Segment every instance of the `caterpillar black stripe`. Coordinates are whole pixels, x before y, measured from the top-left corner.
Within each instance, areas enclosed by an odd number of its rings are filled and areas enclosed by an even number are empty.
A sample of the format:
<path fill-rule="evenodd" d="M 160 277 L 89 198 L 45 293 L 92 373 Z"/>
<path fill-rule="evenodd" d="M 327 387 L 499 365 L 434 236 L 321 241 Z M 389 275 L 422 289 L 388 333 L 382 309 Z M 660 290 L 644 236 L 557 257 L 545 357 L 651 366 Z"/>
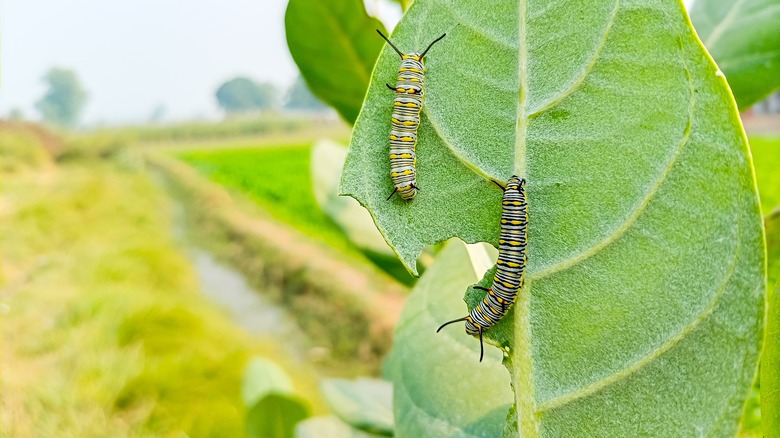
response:
<path fill-rule="evenodd" d="M 524 273 L 526 265 L 527 223 L 528 218 L 525 188 L 525 180 L 512 175 L 505 187 L 502 202 L 503 209 L 501 219 L 501 228 L 499 242 L 499 252 L 495 275 L 490 289 L 478 286 L 473 287 L 487 291 L 483 300 L 472 310 L 468 316 L 447 322 L 438 328 L 437 332 L 447 325 L 459 321 L 465 321 L 466 334 L 480 336 L 480 361 L 482 361 L 484 350 L 482 342 L 482 331 L 496 324 L 508 311 L 514 302 L 524 281 Z"/>
<path fill-rule="evenodd" d="M 391 168 L 390 172 L 394 187 L 393 192 L 387 197 L 388 201 L 397 191 L 403 199 L 408 201 L 414 198 L 418 190 L 416 178 L 416 155 L 415 148 L 423 98 L 424 67 L 423 58 L 433 45 L 447 35 L 445 33 L 435 40 L 421 53 L 414 52 L 407 54 L 402 53 L 381 31 L 377 30 L 380 36 L 398 53 L 402 60 L 398 72 L 397 83 L 395 87 L 388 84 L 386 86 L 396 92 L 392 116 L 392 126 L 389 137 L 390 148 L 389 155 Z"/>

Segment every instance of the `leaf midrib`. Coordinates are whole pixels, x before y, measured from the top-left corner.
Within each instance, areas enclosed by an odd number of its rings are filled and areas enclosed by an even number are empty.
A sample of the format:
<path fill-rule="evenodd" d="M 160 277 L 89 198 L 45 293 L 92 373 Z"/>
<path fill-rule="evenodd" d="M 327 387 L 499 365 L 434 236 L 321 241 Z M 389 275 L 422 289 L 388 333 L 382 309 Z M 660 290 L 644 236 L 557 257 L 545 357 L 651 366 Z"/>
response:
<path fill-rule="evenodd" d="M 362 81 L 366 84 L 368 84 L 370 79 L 370 71 L 368 70 L 368 66 L 363 63 L 356 49 L 356 45 L 352 41 L 348 40 L 340 30 L 343 30 L 343 26 L 339 25 L 334 16 L 331 15 L 332 9 L 326 7 L 324 8 L 320 8 L 320 16 L 325 17 L 329 25 L 337 30 L 331 33 L 332 35 L 336 35 L 339 45 L 347 48 L 343 52 L 348 54 L 358 66 L 357 70 L 360 74 Z"/>
<path fill-rule="evenodd" d="M 681 342 L 691 333 L 709 319 L 726 290 L 730 280 L 736 270 L 737 262 L 739 258 L 740 238 L 740 227 L 741 215 L 737 217 L 736 232 L 736 241 L 735 250 L 728 270 L 712 298 L 696 317 L 665 342 L 647 353 L 639 359 L 631 363 L 622 369 L 575 391 L 551 399 L 541 404 L 539 408 L 538 413 L 555 409 L 594 394 L 608 387 L 629 377 L 649 365 L 655 360 Z"/>
<path fill-rule="evenodd" d="M 738 12 L 742 5 L 747 0 L 736 0 L 723 18 L 714 28 L 704 43 L 704 45 L 712 50 L 714 49 L 714 44 L 716 44 L 730 24 L 734 21 Z"/>

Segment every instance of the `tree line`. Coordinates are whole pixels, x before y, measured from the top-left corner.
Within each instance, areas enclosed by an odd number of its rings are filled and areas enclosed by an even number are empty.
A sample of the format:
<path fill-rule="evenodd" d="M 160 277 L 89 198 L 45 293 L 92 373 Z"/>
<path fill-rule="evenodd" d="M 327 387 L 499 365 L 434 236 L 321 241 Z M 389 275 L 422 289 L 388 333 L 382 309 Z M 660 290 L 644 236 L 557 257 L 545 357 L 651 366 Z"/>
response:
<path fill-rule="evenodd" d="M 265 111 L 283 110 L 313 112 L 326 110 L 328 107 L 312 94 L 304 80 L 299 76 L 287 90 L 281 90 L 276 85 L 266 82 L 259 82 L 247 77 L 241 76 L 229 80 L 220 85 L 215 92 L 215 97 L 218 104 L 228 115 L 259 113 Z M 87 104 L 89 95 L 74 70 L 56 67 L 48 70 L 42 79 L 46 86 L 46 93 L 35 103 L 35 107 L 45 122 L 59 126 L 72 127 L 77 125 Z M 164 113 L 164 107 L 158 106 L 154 111 L 153 120 L 161 119 L 158 113 Z M 10 118 L 22 118 L 23 114 L 17 108 L 10 112 Z"/>

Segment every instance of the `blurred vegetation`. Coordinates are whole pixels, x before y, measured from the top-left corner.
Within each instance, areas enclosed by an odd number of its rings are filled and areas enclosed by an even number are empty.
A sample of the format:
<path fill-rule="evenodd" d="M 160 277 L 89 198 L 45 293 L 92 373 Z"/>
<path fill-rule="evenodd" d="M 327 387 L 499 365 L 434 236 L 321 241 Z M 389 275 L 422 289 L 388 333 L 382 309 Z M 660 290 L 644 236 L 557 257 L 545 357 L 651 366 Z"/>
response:
<path fill-rule="evenodd" d="M 334 108 L 350 124 L 354 123 L 362 106 L 375 62 L 384 43 L 374 30 L 387 32 L 382 22 L 366 13 L 363 2 L 354 0 L 323 2 L 319 0 L 289 0 L 285 15 L 285 27 L 287 43 L 291 54 L 309 88 L 320 99 Z"/>
<path fill-rule="evenodd" d="M 208 180 L 189 165 L 159 154 L 150 155 L 151 168 L 160 170 L 175 197 L 183 201 L 192 238 L 243 272 L 249 282 L 288 309 L 314 344 L 326 347 L 317 364 L 336 374 L 346 376 L 376 372 L 381 358 L 389 347 L 392 324 L 400 308 L 397 303 L 407 291 L 354 252 L 343 251 L 301 234 L 274 220 L 268 220 L 268 213 L 252 200 L 238 194 L 229 195 L 226 190 Z M 379 295 L 387 299 L 380 307 L 376 300 Z M 394 308 L 386 308 L 389 302 Z"/>
<path fill-rule="evenodd" d="M 725 75 L 740 110 L 745 110 L 780 87 L 780 53 L 777 49 L 780 44 L 780 2 L 776 0 L 696 0 L 690 9 L 690 17 L 700 38 Z"/>
<path fill-rule="evenodd" d="M 755 173 L 760 195 L 762 211 L 765 216 L 769 215 L 776 209 L 780 207 L 780 137 L 754 136 L 750 136 L 750 147 L 755 169 Z"/>
<path fill-rule="evenodd" d="M 0 160 L 0 170 L 3 172 L 16 172 L 21 170 L 41 167 L 52 162 L 51 157 L 45 148 L 42 140 L 34 131 L 27 129 L 22 125 L 4 123 L 0 122 L 0 156 L 2 156 L 2 160 Z"/>
<path fill-rule="evenodd" d="M 321 210 L 314 197 L 310 170 L 311 144 L 280 147 L 254 148 L 231 150 L 204 150 L 181 153 L 177 156 L 200 171 L 219 184 L 241 191 L 266 209 L 271 216 L 292 226 L 311 237 L 336 249 L 353 253 L 361 253 L 372 260 L 382 269 L 404 284 L 411 285 L 415 281 L 395 257 L 369 251 L 362 251 L 351 243 L 340 227 Z"/>
<path fill-rule="evenodd" d="M 285 108 L 293 110 L 310 111 L 321 111 L 327 109 L 328 107 L 312 93 L 302 76 L 298 76 L 285 97 Z"/>
<path fill-rule="evenodd" d="M 278 103 L 278 91 L 274 85 L 267 83 L 259 83 L 245 77 L 237 77 L 222 84 L 216 91 L 216 98 L 220 106 L 229 114 L 242 113 L 270 109 L 276 107 Z"/>
<path fill-rule="evenodd" d="M 266 208 L 273 217 L 288 223 L 309 235 L 337 248 L 344 249 L 349 247 L 348 242 L 335 223 L 319 210 L 312 191 L 309 170 L 310 145 L 294 145 L 276 148 L 186 152 L 178 154 L 179 158 L 196 168 L 214 181 L 227 187 L 238 189 Z"/>
<path fill-rule="evenodd" d="M 44 120 L 55 125 L 70 127 L 77 123 L 87 102 L 87 94 L 74 71 L 61 68 L 52 68 L 42 77 L 47 87 L 46 93 L 35 105 L 42 115 Z"/>
<path fill-rule="evenodd" d="M 193 270 L 171 236 L 171 206 L 155 184 L 146 176 L 131 169 L 93 161 L 82 161 L 34 173 L 3 174 L 0 220 L 3 254 L 1 297 L 3 302 L 2 349 L 3 426 L 18 436 L 167 436 L 177 431 L 195 437 L 220 436 L 245 436 L 244 411 L 240 393 L 243 370 L 252 354 L 279 355 L 271 344 L 251 339 L 198 294 Z M 323 412 L 312 371 L 283 357 L 276 358 L 292 375 L 300 392 L 313 402 L 314 412 Z"/>
<path fill-rule="evenodd" d="M 304 130 L 333 125 L 326 121 L 313 120 L 309 117 L 297 116 L 288 116 L 277 114 L 265 114 L 261 117 L 235 117 L 217 122 L 196 121 L 158 126 L 141 125 L 110 129 L 96 130 L 94 134 L 103 135 L 108 134 L 118 136 L 130 144 L 135 143 L 181 141 L 195 140 L 199 141 L 221 139 L 233 137 L 263 136 L 274 134 L 293 134 Z"/>
<path fill-rule="evenodd" d="M 292 382 L 285 372 L 273 362 L 263 358 L 255 358 L 249 364 L 244 375 L 242 390 L 242 397 L 248 412 L 247 421 L 248 435 L 252 438 L 264 438 L 271 437 L 280 438 L 293 437 L 296 424 L 309 416 L 308 405 L 296 395 Z"/>

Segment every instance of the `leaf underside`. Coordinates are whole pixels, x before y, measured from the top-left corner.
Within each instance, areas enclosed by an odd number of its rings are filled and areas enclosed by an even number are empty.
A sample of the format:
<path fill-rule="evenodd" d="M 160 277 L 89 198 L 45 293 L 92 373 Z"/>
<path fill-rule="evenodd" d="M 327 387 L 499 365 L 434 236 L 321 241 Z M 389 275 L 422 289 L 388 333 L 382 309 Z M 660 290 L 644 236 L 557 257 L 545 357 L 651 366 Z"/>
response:
<path fill-rule="evenodd" d="M 500 352 L 490 347 L 484 364 L 477 363 L 479 343 L 453 326 L 434 336 L 439 323 L 467 314 L 458 297 L 482 272 L 462 272 L 463 258 L 421 278 L 398 326 L 393 356 L 396 425 L 400 436 L 495 436 L 496 430 L 523 436 L 734 436 L 743 401 L 755 374 L 764 306 L 765 266 L 761 220 L 746 141 L 727 84 L 698 41 L 680 3 L 674 0 L 596 1 L 497 1 L 487 8 L 477 2 L 415 1 L 391 37 L 402 51 L 419 50 L 443 31 L 448 35 L 426 55 L 425 103 L 417 148 L 419 194 L 412 202 L 385 198 L 392 191 L 387 146 L 393 95 L 383 84 L 394 83 L 399 60 L 386 46 L 374 69 L 368 95 L 354 129 L 341 187 L 369 210 L 382 233 L 410 270 L 423 247 L 455 236 L 467 242 L 497 243 L 501 192 L 488 179 L 505 180 L 516 173 L 528 179 L 529 222 L 527 283 L 507 317 L 485 334 L 488 341 L 507 346 L 506 362 L 513 391 L 508 393 L 507 375 L 495 366 Z M 510 404 L 516 404 L 518 424 L 503 425 Z M 479 297 L 472 289 L 466 298 L 472 305 Z"/>

